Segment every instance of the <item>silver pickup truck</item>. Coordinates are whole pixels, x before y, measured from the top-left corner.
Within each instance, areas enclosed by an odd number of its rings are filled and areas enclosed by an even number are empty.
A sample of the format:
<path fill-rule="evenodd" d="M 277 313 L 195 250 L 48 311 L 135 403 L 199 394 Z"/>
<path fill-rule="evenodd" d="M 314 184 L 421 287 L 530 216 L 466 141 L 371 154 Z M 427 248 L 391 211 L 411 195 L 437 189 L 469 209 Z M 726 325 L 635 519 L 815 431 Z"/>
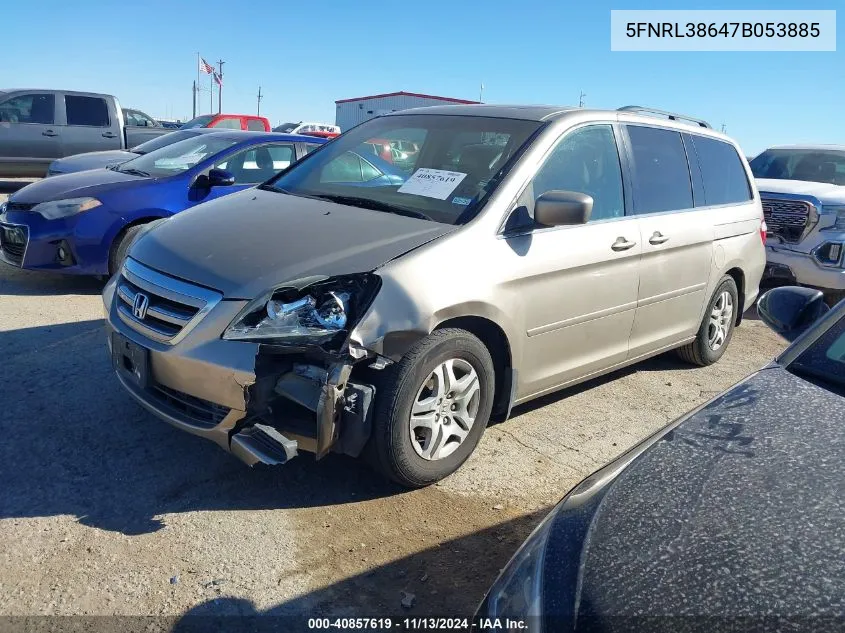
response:
<path fill-rule="evenodd" d="M 0 177 L 31 177 L 44 176 L 50 163 L 56 159 L 85 152 L 104 150 L 127 149 L 170 131 L 149 118 L 140 116 L 134 110 L 131 117 L 126 118 L 117 99 L 111 95 L 81 92 L 52 90 L 0 90 Z"/>

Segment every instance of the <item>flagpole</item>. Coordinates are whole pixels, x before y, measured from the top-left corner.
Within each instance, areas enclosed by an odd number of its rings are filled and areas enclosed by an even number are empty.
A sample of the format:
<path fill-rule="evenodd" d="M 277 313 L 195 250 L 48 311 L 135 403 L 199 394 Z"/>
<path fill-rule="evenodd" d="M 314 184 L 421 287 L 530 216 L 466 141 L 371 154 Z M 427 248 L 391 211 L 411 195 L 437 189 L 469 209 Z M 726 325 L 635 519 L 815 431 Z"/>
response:
<path fill-rule="evenodd" d="M 213 83 L 214 85 L 213 73 L 209 74 L 210 82 L 210 108 L 209 113 L 213 113 L 214 110 L 213 105 Z"/>
<path fill-rule="evenodd" d="M 201 84 L 200 81 L 200 54 L 201 53 L 197 52 L 197 62 L 196 66 L 197 74 L 197 79 L 195 85 L 195 112 L 194 116 L 196 116 L 201 106 L 199 100 L 199 93 Z"/>

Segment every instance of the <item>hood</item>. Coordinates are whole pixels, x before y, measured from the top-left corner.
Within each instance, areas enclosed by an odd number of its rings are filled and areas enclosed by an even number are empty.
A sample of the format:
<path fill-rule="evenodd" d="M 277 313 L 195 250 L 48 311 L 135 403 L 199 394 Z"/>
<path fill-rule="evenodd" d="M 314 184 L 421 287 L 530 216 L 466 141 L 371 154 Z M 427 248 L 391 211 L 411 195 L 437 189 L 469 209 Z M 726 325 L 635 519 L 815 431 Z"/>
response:
<path fill-rule="evenodd" d="M 124 162 L 131 159 L 136 158 L 140 154 L 121 150 L 110 150 L 108 151 L 91 152 L 72 156 L 56 160 L 52 162 L 49 169 L 53 172 L 66 173 L 103 168 L 107 166 Z"/>
<path fill-rule="evenodd" d="M 15 202 L 35 204 L 47 201 L 88 196 L 96 196 L 105 189 L 110 189 L 125 183 L 136 182 L 150 179 L 105 169 L 95 169 L 86 171 L 55 176 L 31 183 L 13 194 L 9 199 Z"/>
<path fill-rule="evenodd" d="M 589 502 L 575 490 L 568 508 L 566 499 L 554 519 L 546 554 L 547 566 L 544 607 L 554 613 L 571 613 L 577 595 L 579 623 L 609 616 L 654 615 L 732 616 L 841 614 L 841 596 L 845 594 L 845 577 L 841 568 L 842 530 L 845 520 L 845 497 L 840 489 L 845 473 L 842 449 L 844 442 L 845 398 L 772 365 L 737 386 L 669 430 L 645 443 L 648 448 L 608 483 L 602 482 L 602 473 L 612 472 L 612 464 L 590 478 L 598 482 Z M 586 525 L 586 536 L 573 547 L 572 535 Z M 568 575 L 575 580 L 565 586 L 557 580 Z M 561 558 L 568 546 L 574 554 Z"/>
<path fill-rule="evenodd" d="M 130 257 L 162 272 L 223 292 L 226 297 L 249 300 L 278 285 L 312 275 L 330 276 L 371 271 L 386 262 L 431 240 L 455 230 L 455 226 L 257 189 L 251 189 L 206 203 L 168 219 L 135 243 L 130 252 Z"/>
<path fill-rule="evenodd" d="M 757 187 L 762 196 L 764 192 L 807 195 L 815 196 L 824 204 L 845 204 L 845 186 L 831 184 L 796 180 L 761 179 L 756 179 Z"/>

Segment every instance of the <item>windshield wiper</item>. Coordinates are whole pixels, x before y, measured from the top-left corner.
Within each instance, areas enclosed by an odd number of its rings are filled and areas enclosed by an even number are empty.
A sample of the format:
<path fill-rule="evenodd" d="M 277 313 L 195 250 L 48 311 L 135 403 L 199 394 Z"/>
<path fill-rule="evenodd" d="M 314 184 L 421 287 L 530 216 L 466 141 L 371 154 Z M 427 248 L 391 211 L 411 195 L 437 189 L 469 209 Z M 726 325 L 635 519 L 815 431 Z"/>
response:
<path fill-rule="evenodd" d="M 330 194 L 318 194 L 313 197 L 351 206 L 379 211 L 425 220 L 434 221 L 431 217 L 421 212 L 390 204 L 362 197 Z"/>
<path fill-rule="evenodd" d="M 117 168 L 116 171 L 123 173 L 145 177 L 150 177 L 150 173 L 145 171 L 133 168 L 123 169 Z"/>

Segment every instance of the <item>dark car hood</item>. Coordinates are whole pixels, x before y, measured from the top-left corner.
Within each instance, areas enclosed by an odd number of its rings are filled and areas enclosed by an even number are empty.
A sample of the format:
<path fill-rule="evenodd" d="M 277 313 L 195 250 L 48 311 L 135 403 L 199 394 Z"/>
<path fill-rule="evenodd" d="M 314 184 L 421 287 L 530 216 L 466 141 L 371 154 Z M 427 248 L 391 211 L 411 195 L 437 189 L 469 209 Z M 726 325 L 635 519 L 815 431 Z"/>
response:
<path fill-rule="evenodd" d="M 544 610 L 552 614 L 571 614 L 578 603 L 578 630 L 594 630 L 599 621 L 623 623 L 617 616 L 732 616 L 845 614 L 845 540 L 842 529 L 845 524 L 845 398 L 806 381 L 774 365 L 731 390 L 661 437 L 608 484 L 601 485 L 601 471 L 595 475 L 596 489 L 580 496 L 578 487 L 563 503 L 553 521 L 546 556 Z M 700 617 L 684 623 L 699 622 L 704 631 L 714 623 Z M 581 531 L 587 535 L 573 547 L 573 535 Z"/>
<path fill-rule="evenodd" d="M 110 150 L 104 151 L 84 153 L 56 160 L 49 166 L 52 171 L 63 173 L 69 173 L 102 168 L 107 166 L 124 162 L 131 159 L 136 158 L 139 154 L 122 150 Z"/>
<path fill-rule="evenodd" d="M 431 240 L 454 230 L 455 226 L 257 189 L 250 189 L 202 205 L 172 217 L 134 243 L 130 257 L 162 272 L 221 291 L 228 298 L 252 299 L 274 286 L 312 275 L 335 275 L 371 271 L 383 263 Z"/>
<path fill-rule="evenodd" d="M 147 179 L 132 175 L 105 169 L 97 169 L 55 176 L 31 183 L 10 196 L 10 200 L 22 203 L 37 203 L 54 200 L 88 196 L 94 196 L 104 188 L 110 189 L 123 183 L 135 182 Z"/>

